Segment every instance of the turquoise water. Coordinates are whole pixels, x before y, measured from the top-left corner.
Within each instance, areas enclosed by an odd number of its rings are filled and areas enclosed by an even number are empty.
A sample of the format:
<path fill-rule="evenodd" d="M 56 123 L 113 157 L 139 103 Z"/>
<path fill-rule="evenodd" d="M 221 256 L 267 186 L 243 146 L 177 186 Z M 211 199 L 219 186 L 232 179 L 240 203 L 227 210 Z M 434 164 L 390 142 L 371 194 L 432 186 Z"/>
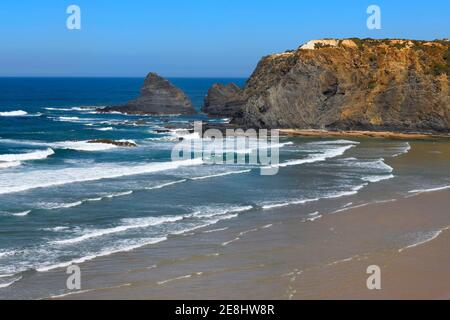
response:
<path fill-rule="evenodd" d="M 337 199 L 336 208 L 351 202 L 387 199 L 398 193 L 406 194 L 411 190 L 445 186 L 450 180 L 445 164 L 423 172 L 417 171 L 418 166 L 402 164 L 400 158 L 415 146 L 405 141 L 281 138 L 280 171 L 276 176 L 261 176 L 258 165 L 215 165 L 193 161 L 171 162 L 171 151 L 177 141 L 178 133 L 175 128 L 188 125 L 193 121 L 224 122 L 228 119 L 208 119 L 205 115 L 160 117 L 132 116 L 117 114 L 97 114 L 96 107 L 123 103 L 137 96 L 143 79 L 38 79 L 2 78 L 0 82 L 0 290 L 12 290 L 22 274 L 32 271 L 42 272 L 112 254 L 167 240 L 169 235 L 186 233 L 230 219 L 246 219 L 246 213 L 270 214 L 274 210 L 307 204 L 320 206 L 320 199 Z M 244 84 L 245 79 L 170 79 L 189 95 L 198 110 L 209 87 L 215 82 Z M 121 148 L 106 144 L 93 145 L 86 142 L 94 139 L 128 140 L 137 143 L 137 148 Z M 164 134 L 157 131 L 166 127 L 172 128 Z M 371 192 L 363 195 L 369 187 Z"/>

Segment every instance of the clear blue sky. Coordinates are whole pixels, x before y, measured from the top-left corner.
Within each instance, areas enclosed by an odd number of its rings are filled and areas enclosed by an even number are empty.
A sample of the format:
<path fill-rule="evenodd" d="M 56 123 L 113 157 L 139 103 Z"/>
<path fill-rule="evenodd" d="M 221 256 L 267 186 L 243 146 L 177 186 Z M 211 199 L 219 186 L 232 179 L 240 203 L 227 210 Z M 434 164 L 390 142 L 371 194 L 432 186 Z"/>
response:
<path fill-rule="evenodd" d="M 367 37 L 378 38 L 393 37 L 423 39 L 450 38 L 450 1 L 446 0 L 339 0 L 302 1 L 298 0 L 136 0 L 2 0 L 0 4 L 0 76 L 143 76 L 149 71 L 155 71 L 165 76 L 226 77 L 249 76 L 261 56 L 294 48 L 311 39 L 334 37 Z M 82 14 L 82 30 L 71 31 L 66 28 L 66 8 L 71 4 L 80 5 Z M 382 30 L 368 30 L 366 26 L 366 8 L 373 3 L 382 8 Z"/>

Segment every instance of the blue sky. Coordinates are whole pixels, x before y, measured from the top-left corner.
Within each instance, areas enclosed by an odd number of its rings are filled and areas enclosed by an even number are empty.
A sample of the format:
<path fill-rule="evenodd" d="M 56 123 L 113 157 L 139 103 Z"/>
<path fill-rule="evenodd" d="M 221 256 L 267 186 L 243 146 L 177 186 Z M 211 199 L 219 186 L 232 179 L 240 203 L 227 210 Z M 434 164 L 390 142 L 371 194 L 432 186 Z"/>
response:
<path fill-rule="evenodd" d="M 120 76 L 141 77 L 151 70 L 170 77 L 247 77 L 262 56 L 294 48 L 311 39 L 335 37 L 365 37 L 380 38 L 393 37 L 423 39 L 450 38 L 450 0 L 425 1 L 421 0 L 347 0 L 343 1 L 331 0 L 308 1 L 294 0 L 117 0 L 20 0 L 2 0 L 0 4 L 0 76 Z M 372 4 L 380 5 L 382 12 L 382 30 L 369 30 L 366 26 L 366 8 Z M 66 9 L 71 3 L 81 7 L 81 30 L 67 30 L 66 25 Z"/>

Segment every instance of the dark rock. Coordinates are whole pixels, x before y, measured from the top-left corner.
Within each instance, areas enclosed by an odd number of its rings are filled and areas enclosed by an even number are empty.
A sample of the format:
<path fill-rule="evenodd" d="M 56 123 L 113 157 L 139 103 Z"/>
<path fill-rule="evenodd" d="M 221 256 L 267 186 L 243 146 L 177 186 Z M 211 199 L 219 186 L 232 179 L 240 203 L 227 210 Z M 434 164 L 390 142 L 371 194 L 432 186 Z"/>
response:
<path fill-rule="evenodd" d="M 202 112 L 206 113 L 211 116 L 215 116 L 224 117 L 233 116 L 239 108 L 242 103 L 240 100 L 240 96 L 243 90 L 236 85 L 237 84 L 232 83 L 225 86 L 220 84 L 215 84 L 210 88 L 206 97 L 205 96 L 204 105 L 202 108 Z"/>
<path fill-rule="evenodd" d="M 90 143 L 96 144 L 94 143 L 103 144 L 109 144 L 121 147 L 137 147 L 137 144 L 133 142 L 129 141 L 118 141 L 107 139 L 98 139 L 96 140 L 92 140 L 87 142 Z"/>
<path fill-rule="evenodd" d="M 323 43 L 319 41 L 311 42 L 295 51 L 268 56 L 262 59 L 241 93 L 242 103 L 232 123 L 247 127 L 346 130 L 360 130 L 409 132 L 416 131 L 450 132 L 450 41 L 429 41 L 353 39 L 339 40 L 330 39 Z"/>
<path fill-rule="evenodd" d="M 187 96 L 180 89 L 176 87 L 167 80 L 154 73 L 150 73 L 146 78 L 143 86 L 141 89 L 141 95 L 137 99 L 133 100 L 122 106 L 108 107 L 103 109 L 99 109 L 100 112 L 120 112 L 128 114 L 168 115 L 169 114 L 194 114 L 195 111 L 191 102 Z"/>

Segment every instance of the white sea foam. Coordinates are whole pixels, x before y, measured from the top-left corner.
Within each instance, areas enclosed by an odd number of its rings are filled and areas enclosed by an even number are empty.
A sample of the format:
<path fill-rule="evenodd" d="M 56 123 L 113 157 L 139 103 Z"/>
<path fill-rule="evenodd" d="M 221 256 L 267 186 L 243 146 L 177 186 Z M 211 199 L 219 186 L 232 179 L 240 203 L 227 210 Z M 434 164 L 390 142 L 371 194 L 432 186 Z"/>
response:
<path fill-rule="evenodd" d="M 241 170 L 239 171 L 234 171 L 221 173 L 210 175 L 199 177 L 189 178 L 192 180 L 203 180 L 211 178 L 220 177 L 230 175 L 240 174 L 247 173 L 251 172 L 251 170 Z"/>
<path fill-rule="evenodd" d="M 50 148 L 46 150 L 32 151 L 34 152 L 32 152 L 20 154 L 6 154 L 0 155 L 0 161 L 7 162 L 18 162 L 22 161 L 39 160 L 44 159 L 54 154 L 54 151 Z"/>
<path fill-rule="evenodd" d="M 48 147 L 56 149 L 67 149 L 81 151 L 101 151 L 113 149 L 117 148 L 117 146 L 112 144 L 106 143 L 90 143 L 88 140 L 84 141 L 73 141 L 51 142 L 47 142 L 27 140 L 19 140 L 5 139 L 1 139 L 0 142 L 3 143 L 7 143 L 21 145 L 33 146 L 44 147 Z M 118 140 L 121 142 L 126 140 Z"/>
<path fill-rule="evenodd" d="M 58 142 L 53 144 L 54 147 L 62 149 L 67 149 L 79 151 L 103 151 L 118 148 L 118 146 L 112 144 L 102 143 L 90 143 L 87 141 L 69 141 L 65 142 Z"/>
<path fill-rule="evenodd" d="M 198 207 L 194 208 L 195 210 L 192 214 L 188 214 L 186 217 L 204 218 L 208 218 L 225 215 L 232 213 L 239 213 L 248 211 L 253 209 L 254 207 L 250 205 L 248 206 L 230 206 L 225 208 L 219 207 L 211 207 L 207 206 L 203 207 Z"/>
<path fill-rule="evenodd" d="M 147 190 L 152 190 L 161 189 L 170 186 L 186 182 L 188 180 L 186 179 L 182 179 L 182 180 L 171 182 L 166 183 L 159 185 L 151 187 L 144 188 Z"/>
<path fill-rule="evenodd" d="M 408 192 L 410 193 L 416 193 L 418 194 L 423 193 L 427 193 L 439 191 L 450 189 L 450 184 L 449 186 L 445 186 L 433 188 L 427 189 L 422 189 L 412 190 Z"/>
<path fill-rule="evenodd" d="M 238 238 L 237 236 L 236 238 L 229 241 L 224 242 L 220 245 L 224 246 L 228 246 L 230 244 L 240 240 L 239 236 Z"/>
<path fill-rule="evenodd" d="M 115 129 L 112 127 L 105 127 L 103 128 L 95 128 L 95 130 L 102 131 L 111 131 Z"/>
<path fill-rule="evenodd" d="M 294 200 L 281 203 L 276 203 L 263 205 L 262 208 L 262 209 L 267 210 L 277 208 L 285 207 L 293 205 L 297 205 L 304 204 L 311 202 L 314 202 L 320 200 L 319 198 L 315 198 L 316 199 L 314 199 Z"/>
<path fill-rule="evenodd" d="M 170 279 L 169 279 L 162 281 L 157 282 L 159 286 L 160 285 L 161 285 L 175 281 L 181 280 L 188 279 L 192 277 L 192 275 L 187 275 L 178 277 Z"/>
<path fill-rule="evenodd" d="M 395 176 L 391 174 L 389 175 L 376 175 L 364 177 L 363 176 L 362 180 L 365 181 L 373 183 L 379 182 L 381 181 L 393 179 Z"/>
<path fill-rule="evenodd" d="M 92 181 L 144 174 L 148 174 L 158 172 L 176 169 L 181 167 L 201 165 L 203 163 L 202 159 L 197 158 L 187 160 L 163 162 L 158 162 L 146 164 L 124 164 L 120 165 L 116 164 L 98 164 L 87 168 L 85 167 L 69 168 L 46 170 L 35 170 L 27 172 L 6 172 L 1 175 L 0 184 L 0 194 L 5 194 L 19 192 L 39 188 L 43 188 L 57 186 L 79 182 L 83 182 Z"/>
<path fill-rule="evenodd" d="M 0 258 L 8 257 L 10 256 L 14 256 L 16 253 L 16 251 L 4 251 L 0 252 Z"/>
<path fill-rule="evenodd" d="M 29 114 L 25 111 L 21 110 L 17 110 L 15 111 L 8 111 L 0 112 L 0 116 L 5 117 L 10 117 L 25 116 Z"/>
<path fill-rule="evenodd" d="M 406 154 L 411 150 L 411 146 L 409 142 L 406 142 L 404 146 L 402 147 L 401 148 L 400 152 L 397 153 L 392 156 L 393 157 L 397 157 L 401 155 Z"/>
<path fill-rule="evenodd" d="M 319 212 L 316 212 L 309 214 L 309 218 L 306 219 L 306 221 L 313 222 L 321 218 L 322 218 L 322 214 L 321 216 Z"/>
<path fill-rule="evenodd" d="M 298 165 L 307 164 L 326 161 L 328 159 L 334 158 L 342 155 L 348 150 L 354 147 L 354 145 L 348 145 L 346 146 L 340 147 L 332 149 L 325 150 L 324 152 L 312 154 L 305 158 L 304 159 L 290 160 L 283 163 L 271 165 L 267 168 L 281 167 L 281 168 L 290 166 L 294 166 Z"/>
<path fill-rule="evenodd" d="M 27 216 L 30 212 L 31 214 L 31 210 L 28 210 L 26 211 L 14 213 L 11 213 L 12 216 L 21 217 L 23 217 Z"/>
<path fill-rule="evenodd" d="M 450 226 L 447 226 L 447 227 L 434 231 L 421 233 L 418 235 L 416 240 L 411 244 L 405 247 L 398 250 L 400 253 L 406 250 L 423 245 L 438 238 L 443 232 L 449 230 Z"/>
<path fill-rule="evenodd" d="M 48 107 L 44 108 L 45 110 L 52 111 L 86 111 L 95 110 L 101 107 L 90 107 L 86 106 L 88 107 L 78 107 L 64 108 L 60 108 Z"/>
<path fill-rule="evenodd" d="M 21 164 L 22 163 L 17 161 L 15 162 L 0 162 L 0 169 L 4 169 L 20 166 Z"/>
<path fill-rule="evenodd" d="M 360 142 L 348 140 L 344 140 L 342 139 L 340 140 L 331 140 L 314 142 L 308 143 L 311 145 L 332 145 L 347 144 L 351 144 L 356 145 L 360 144 Z"/>
<path fill-rule="evenodd" d="M 114 249 L 110 249 L 99 252 L 99 253 L 86 256 L 69 261 L 61 263 L 55 264 L 49 264 L 41 266 L 36 268 L 36 271 L 41 272 L 47 272 L 52 270 L 61 268 L 65 268 L 73 264 L 79 264 L 96 259 L 96 258 L 103 257 L 111 255 L 122 252 L 129 252 L 147 245 L 155 244 L 163 241 L 167 240 L 167 237 L 161 237 L 159 238 L 151 238 L 141 242 L 140 243 L 118 248 Z"/>
<path fill-rule="evenodd" d="M 22 276 L 21 276 L 14 278 L 14 279 L 4 283 L 0 282 L 0 289 L 6 288 L 9 287 L 15 283 L 21 280 L 22 278 Z"/>
<path fill-rule="evenodd" d="M 168 216 L 164 217 L 153 217 L 143 218 L 127 219 L 123 219 L 124 225 L 119 226 L 105 229 L 89 230 L 81 236 L 75 238 L 53 241 L 52 244 L 65 245 L 74 244 L 85 241 L 91 239 L 113 234 L 120 233 L 130 230 L 135 229 L 147 228 L 151 226 L 155 226 L 166 223 L 175 222 L 183 219 L 183 216 Z"/>

